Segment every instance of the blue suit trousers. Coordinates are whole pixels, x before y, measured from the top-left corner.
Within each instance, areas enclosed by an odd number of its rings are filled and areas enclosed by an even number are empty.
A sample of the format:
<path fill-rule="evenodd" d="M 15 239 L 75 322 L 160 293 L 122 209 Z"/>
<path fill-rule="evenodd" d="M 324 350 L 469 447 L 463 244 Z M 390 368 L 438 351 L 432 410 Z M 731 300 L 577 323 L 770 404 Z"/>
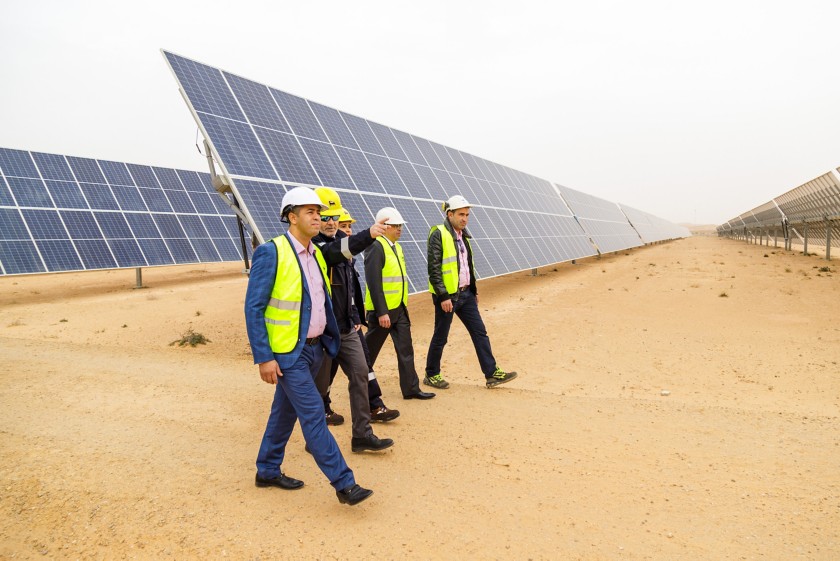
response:
<path fill-rule="evenodd" d="M 292 367 L 282 369 L 282 376 L 278 378 L 271 410 L 256 462 L 258 475 L 263 478 L 279 477 L 284 458 L 286 445 L 298 419 L 306 442 L 317 464 L 335 489 L 341 490 L 353 485 L 355 481 L 353 473 L 347 465 L 335 440 L 327 428 L 322 399 L 313 381 L 323 361 L 323 349 L 319 342 L 314 345 L 305 345 L 298 359 Z"/>

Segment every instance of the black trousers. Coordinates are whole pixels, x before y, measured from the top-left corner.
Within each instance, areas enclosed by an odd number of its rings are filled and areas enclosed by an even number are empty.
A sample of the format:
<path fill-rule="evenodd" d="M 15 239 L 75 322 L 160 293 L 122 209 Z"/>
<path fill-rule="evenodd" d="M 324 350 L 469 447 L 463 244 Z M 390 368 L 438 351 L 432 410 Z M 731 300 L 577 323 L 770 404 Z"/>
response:
<path fill-rule="evenodd" d="M 315 384 L 322 397 L 327 389 L 331 366 L 330 362 L 337 362 L 347 375 L 352 425 L 352 437 L 364 438 L 372 434 L 371 423 L 371 410 L 369 406 L 368 389 L 368 369 L 361 343 L 355 331 L 341 333 L 341 343 L 338 354 L 332 361 L 326 356 L 315 378 Z"/>
<path fill-rule="evenodd" d="M 375 365 L 379 353 L 386 339 L 390 335 L 394 346 L 397 359 L 401 391 L 403 396 L 412 395 L 420 392 L 419 380 L 414 363 L 414 353 L 411 332 L 411 326 L 407 308 L 403 304 L 397 308 L 389 311 L 391 327 L 387 329 L 380 326 L 378 318 L 373 311 L 368 312 L 367 318 L 369 329 L 365 338 L 370 352 L 371 366 Z"/>
<path fill-rule="evenodd" d="M 362 345 L 368 370 L 368 391 L 369 403 L 371 411 L 384 406 L 384 402 L 382 399 L 382 391 L 371 365 L 370 354 L 365 338 L 364 334 L 361 329 L 356 331 Z M 328 384 L 325 391 L 321 391 L 324 404 L 325 412 L 330 409 L 331 404 L 330 391 L 339 366 L 338 361 L 329 361 L 331 365 Z M 344 374 L 348 375 L 346 369 Z M 327 357 L 324 362 L 328 362 Z M 323 390 L 319 386 L 319 391 Z"/>
<path fill-rule="evenodd" d="M 425 371 L 427 376 L 440 375 L 443 350 L 447 342 L 453 316 L 457 315 L 468 331 L 473 343 L 480 366 L 485 378 L 491 378 L 496 368 L 496 362 L 492 352 L 489 338 L 478 308 L 476 297 L 469 289 L 452 295 L 453 312 L 447 313 L 442 310 L 439 299 L 436 295 L 432 295 L 435 311 L 435 321 L 434 332 L 430 342 L 427 358 Z"/>

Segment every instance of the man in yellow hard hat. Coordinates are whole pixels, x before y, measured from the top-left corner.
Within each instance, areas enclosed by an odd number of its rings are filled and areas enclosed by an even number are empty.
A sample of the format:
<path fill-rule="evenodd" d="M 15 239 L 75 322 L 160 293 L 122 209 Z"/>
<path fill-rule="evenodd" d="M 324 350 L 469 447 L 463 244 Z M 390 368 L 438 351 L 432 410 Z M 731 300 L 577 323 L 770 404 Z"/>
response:
<path fill-rule="evenodd" d="M 328 266 L 328 276 L 331 287 L 331 301 L 340 333 L 341 345 L 333 361 L 325 360 L 316 378 L 316 384 L 322 396 L 329 392 L 331 363 L 336 361 L 348 377 L 352 427 L 351 448 L 353 452 L 380 451 L 393 446 L 393 439 L 376 437 L 371 427 L 371 415 L 368 392 L 368 368 L 363 349 L 357 333 L 359 326 L 358 313 L 354 305 L 354 275 L 349 260 L 353 256 L 345 254 L 346 259 Z M 332 188 L 322 187 L 315 190 L 322 203 L 328 207 L 321 212 L 320 232 L 312 241 L 321 248 L 332 243 L 344 245 L 350 238 L 338 230 L 338 220 L 343 211 L 338 194 Z M 328 420 L 332 410 L 328 409 L 325 416 Z"/>

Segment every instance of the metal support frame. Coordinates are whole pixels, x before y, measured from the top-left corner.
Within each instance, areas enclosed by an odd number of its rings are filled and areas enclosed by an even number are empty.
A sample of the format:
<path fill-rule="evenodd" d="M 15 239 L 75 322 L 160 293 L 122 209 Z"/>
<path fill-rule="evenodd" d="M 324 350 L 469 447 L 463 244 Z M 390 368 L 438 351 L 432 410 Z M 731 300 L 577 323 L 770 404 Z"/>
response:
<path fill-rule="evenodd" d="M 226 177 L 217 175 L 209 143 L 205 138 L 204 143 L 205 152 L 208 164 L 211 180 L 213 187 L 231 209 L 237 217 L 238 221 L 238 226 L 245 271 L 247 275 L 250 270 L 244 226 L 247 221 L 231 188 L 230 183 Z"/>
<path fill-rule="evenodd" d="M 804 222 L 803 235 L 804 240 L 803 245 L 803 254 L 807 256 L 808 254 L 808 225 L 807 221 Z"/>
<path fill-rule="evenodd" d="M 831 236 L 832 224 L 832 220 L 826 217 L 826 260 L 830 261 Z"/>
<path fill-rule="evenodd" d="M 142 281 L 142 270 L 140 267 L 136 267 L 136 282 L 135 289 L 139 289 L 144 288 Z"/>

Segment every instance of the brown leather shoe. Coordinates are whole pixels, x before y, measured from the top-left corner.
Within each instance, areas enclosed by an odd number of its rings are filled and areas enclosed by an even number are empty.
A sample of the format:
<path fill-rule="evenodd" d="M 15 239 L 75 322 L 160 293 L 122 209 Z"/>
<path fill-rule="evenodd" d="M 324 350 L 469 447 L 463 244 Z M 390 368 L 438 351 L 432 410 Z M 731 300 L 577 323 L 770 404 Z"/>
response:
<path fill-rule="evenodd" d="M 389 409 L 384 405 L 371 411 L 371 422 L 387 422 L 395 419 L 400 416 L 400 412 L 397 410 Z"/>
<path fill-rule="evenodd" d="M 326 413 L 326 421 L 327 425 L 337 426 L 343 424 L 345 420 L 343 416 L 329 409 Z"/>

